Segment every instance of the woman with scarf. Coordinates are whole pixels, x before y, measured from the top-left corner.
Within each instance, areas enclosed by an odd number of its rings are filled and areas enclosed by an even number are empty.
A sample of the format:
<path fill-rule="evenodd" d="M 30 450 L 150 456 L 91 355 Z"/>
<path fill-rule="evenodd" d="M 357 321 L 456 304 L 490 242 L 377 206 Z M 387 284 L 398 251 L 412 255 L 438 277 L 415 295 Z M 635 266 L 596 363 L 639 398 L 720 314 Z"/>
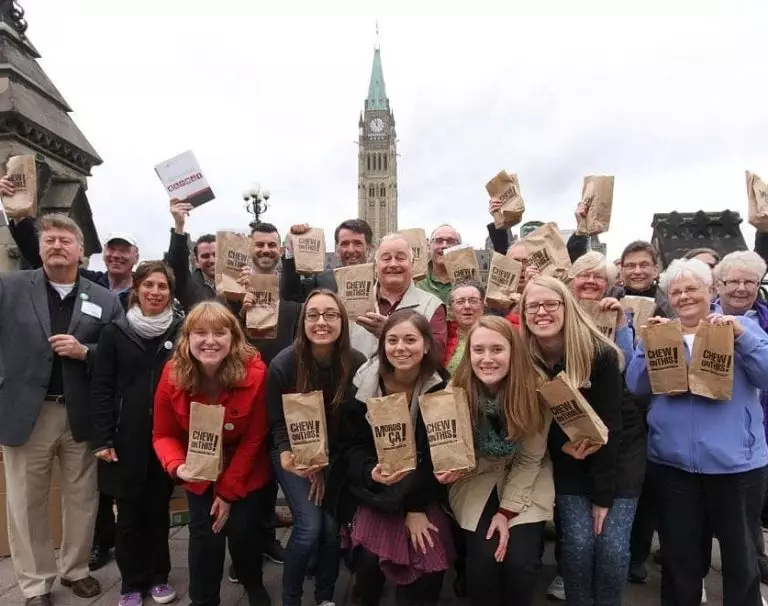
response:
<path fill-rule="evenodd" d="M 172 351 L 181 320 L 172 311 L 174 273 L 164 262 L 150 261 L 139 265 L 135 273 L 127 313 L 104 328 L 101 334 L 91 378 L 91 396 L 90 411 L 93 428 L 92 448 L 99 459 L 99 491 L 116 497 L 118 512 L 116 527 L 116 561 L 122 577 L 120 606 L 141 606 L 144 595 L 149 594 L 156 603 L 164 604 L 176 599 L 176 591 L 167 583 L 171 566 L 168 541 L 169 525 L 168 506 L 174 483 L 163 470 L 152 448 L 152 412 L 154 393 L 164 366 Z"/>
<path fill-rule="evenodd" d="M 555 497 L 551 464 L 546 452 L 549 421 L 545 419 L 536 394 L 537 375 L 517 330 L 504 318 L 482 317 L 467 334 L 467 350 L 451 383 L 466 390 L 473 422 L 477 467 L 470 475 L 452 472 L 438 476 L 440 482 L 455 482 L 450 489 L 450 504 L 464 535 L 467 551 L 467 585 L 472 606 L 531 605 L 533 600 L 538 572 L 541 566 L 541 546 L 544 523 L 552 518 Z"/>
<path fill-rule="evenodd" d="M 447 324 L 448 334 L 445 353 L 443 359 L 443 367 L 452 375 L 454 374 L 464 356 L 467 333 L 478 319 L 483 316 L 484 308 L 485 289 L 480 283 L 473 281 L 463 281 L 457 283 L 452 289 L 449 300 L 451 320 Z"/>
<path fill-rule="evenodd" d="M 764 331 L 768 334 L 768 303 L 759 297 L 761 281 L 766 272 L 766 263 L 757 253 L 750 251 L 737 251 L 727 255 L 715 267 L 713 271 L 718 297 L 714 303 L 720 306 L 724 314 L 736 316 L 743 315 L 756 321 Z M 762 583 L 768 583 L 768 557 L 765 552 L 762 528 L 759 527 L 756 538 L 758 550 L 758 562 Z M 768 440 L 768 391 L 761 391 L 760 400 L 763 411 L 763 420 L 766 436 Z M 768 504 L 768 492 L 764 504 Z M 764 509 L 763 518 L 766 517 Z"/>

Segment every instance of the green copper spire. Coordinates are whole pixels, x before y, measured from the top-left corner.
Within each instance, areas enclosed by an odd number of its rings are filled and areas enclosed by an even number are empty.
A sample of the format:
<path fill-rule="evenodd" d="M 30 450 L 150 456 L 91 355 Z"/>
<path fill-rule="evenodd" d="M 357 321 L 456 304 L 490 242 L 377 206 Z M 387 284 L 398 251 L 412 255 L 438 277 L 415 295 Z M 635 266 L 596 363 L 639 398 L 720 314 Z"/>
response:
<path fill-rule="evenodd" d="M 374 49 L 374 55 L 368 95 L 365 105 L 365 110 L 389 110 L 389 101 L 386 95 L 385 83 L 384 80 L 379 47 L 377 45 Z"/>

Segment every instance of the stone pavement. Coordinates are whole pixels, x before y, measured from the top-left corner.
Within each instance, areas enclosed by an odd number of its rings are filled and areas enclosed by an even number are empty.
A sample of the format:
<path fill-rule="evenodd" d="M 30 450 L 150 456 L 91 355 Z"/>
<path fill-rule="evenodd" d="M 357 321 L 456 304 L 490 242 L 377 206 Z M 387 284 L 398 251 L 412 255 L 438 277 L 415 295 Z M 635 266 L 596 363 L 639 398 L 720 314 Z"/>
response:
<path fill-rule="evenodd" d="M 119 598 L 120 578 L 115 562 L 111 562 L 108 566 L 94 574 L 102 584 L 103 594 L 88 601 L 78 598 L 57 583 L 53 591 L 54 606 L 117 606 Z M 171 529 L 171 545 L 172 569 L 170 581 L 181 597 L 176 604 L 185 606 L 189 604 L 188 592 L 187 555 L 188 534 L 186 527 Z M 623 604 L 627 606 L 654 606 L 659 603 L 660 575 L 657 567 L 649 563 L 650 578 L 646 585 L 628 585 L 624 595 Z M 5 606 L 23 605 L 24 601 L 16 585 L 10 558 L 1 558 L 0 563 L 0 605 Z M 706 581 L 710 606 L 722 605 L 722 595 L 719 552 L 716 541 L 713 553 L 713 569 Z M 265 563 L 265 581 L 275 606 L 280 605 L 281 567 L 272 563 Z M 545 566 L 540 576 L 540 586 L 536 606 L 553 605 L 557 602 L 548 602 L 544 596 L 544 591 L 554 575 L 554 568 L 550 544 L 545 559 Z M 242 588 L 227 581 L 225 576 L 221 592 L 222 606 L 248 606 L 244 598 Z M 350 578 L 343 568 L 337 588 L 336 602 L 340 606 L 352 606 L 349 597 L 351 589 Z M 441 606 L 466 605 L 467 601 L 455 599 L 450 582 L 446 582 Z M 304 605 L 314 606 L 312 595 L 312 581 L 308 580 L 305 585 Z M 394 602 L 390 592 L 382 604 L 391 606 Z M 288 539 L 286 530 L 281 538 L 284 543 Z M 763 594 L 768 596 L 768 587 L 763 586 Z M 153 604 L 150 598 L 146 598 L 145 605 Z"/>

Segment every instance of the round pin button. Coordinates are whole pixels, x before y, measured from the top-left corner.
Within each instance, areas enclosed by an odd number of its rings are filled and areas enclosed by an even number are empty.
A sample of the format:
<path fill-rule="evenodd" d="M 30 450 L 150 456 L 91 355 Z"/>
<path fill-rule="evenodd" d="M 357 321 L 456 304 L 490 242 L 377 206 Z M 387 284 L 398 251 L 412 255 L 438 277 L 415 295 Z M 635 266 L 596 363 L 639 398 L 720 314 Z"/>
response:
<path fill-rule="evenodd" d="M 81 300 L 85 301 L 89 300 L 89 296 L 87 293 L 83 292 L 79 294 Z"/>
<path fill-rule="evenodd" d="M 230 423 L 226 423 L 224 426 L 225 429 L 228 430 L 233 430 L 234 428 L 234 424 Z"/>
<path fill-rule="evenodd" d="M 170 341 L 166 341 L 164 344 L 164 348 L 167 350 L 171 350 L 173 347 L 173 343 Z"/>

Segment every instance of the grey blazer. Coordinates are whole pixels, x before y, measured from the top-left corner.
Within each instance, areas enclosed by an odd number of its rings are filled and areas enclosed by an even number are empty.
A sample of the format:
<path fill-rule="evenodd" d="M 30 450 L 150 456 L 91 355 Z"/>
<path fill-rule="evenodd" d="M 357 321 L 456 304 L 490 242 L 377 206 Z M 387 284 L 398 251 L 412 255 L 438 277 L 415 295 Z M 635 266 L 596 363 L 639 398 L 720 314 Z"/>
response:
<path fill-rule="evenodd" d="M 0 274 L 0 445 L 21 446 L 29 439 L 42 407 L 49 383 L 54 355 L 48 340 L 51 335 L 51 325 L 45 274 L 41 269 Z M 74 336 L 90 350 L 86 362 L 62 357 L 62 368 L 65 400 L 71 432 L 76 441 L 86 441 L 90 438 L 89 405 L 89 365 L 93 361 L 101 329 L 123 313 L 117 296 L 108 290 L 80 276 L 78 283 L 78 292 L 68 333 Z M 93 317 L 97 314 L 92 307 L 93 316 L 83 312 L 83 305 L 86 301 L 101 308 L 101 318 Z"/>

